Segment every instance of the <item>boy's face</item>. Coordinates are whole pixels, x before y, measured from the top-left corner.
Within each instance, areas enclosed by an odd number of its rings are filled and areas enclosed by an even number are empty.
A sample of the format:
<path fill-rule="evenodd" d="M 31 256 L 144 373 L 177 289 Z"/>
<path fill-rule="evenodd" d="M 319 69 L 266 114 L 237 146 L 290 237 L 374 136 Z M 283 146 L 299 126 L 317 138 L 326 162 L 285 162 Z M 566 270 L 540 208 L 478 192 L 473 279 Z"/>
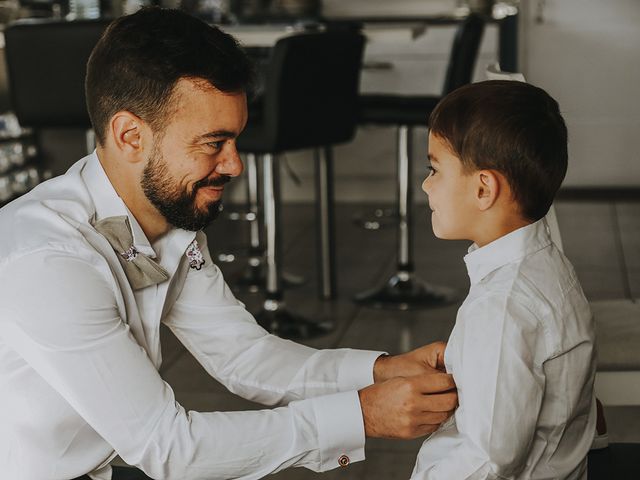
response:
<path fill-rule="evenodd" d="M 430 133 L 428 144 L 428 155 L 430 162 L 430 172 L 422 185 L 422 189 L 428 196 L 429 207 L 432 211 L 432 226 L 435 236 L 442 239 L 458 239 L 473 240 L 473 233 L 478 214 L 477 204 L 475 200 L 475 181 L 473 175 L 465 173 L 460 159 L 452 153 L 447 143 L 441 138 Z"/>

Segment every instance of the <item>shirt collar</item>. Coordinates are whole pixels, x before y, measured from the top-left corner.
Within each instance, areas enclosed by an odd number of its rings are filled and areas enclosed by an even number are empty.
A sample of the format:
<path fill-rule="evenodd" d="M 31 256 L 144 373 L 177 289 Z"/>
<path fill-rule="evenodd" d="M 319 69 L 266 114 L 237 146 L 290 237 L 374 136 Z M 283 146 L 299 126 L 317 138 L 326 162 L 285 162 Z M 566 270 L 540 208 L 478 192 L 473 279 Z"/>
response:
<path fill-rule="evenodd" d="M 549 228 L 544 218 L 536 222 L 513 231 L 482 247 L 478 247 L 475 243 L 469 248 L 468 253 L 464 258 L 471 284 L 477 284 L 490 273 L 505 265 L 519 260 L 551 244 Z"/>
<path fill-rule="evenodd" d="M 156 258 L 156 253 L 133 214 L 130 212 L 123 200 L 119 197 L 102 166 L 95 150 L 88 157 L 84 168 L 82 172 L 82 176 L 85 183 L 92 198 L 95 208 L 95 212 L 92 222 L 93 224 L 102 219 L 114 216 L 127 216 L 129 220 L 131 227 L 133 239 L 133 246 L 140 252 L 152 258 Z"/>

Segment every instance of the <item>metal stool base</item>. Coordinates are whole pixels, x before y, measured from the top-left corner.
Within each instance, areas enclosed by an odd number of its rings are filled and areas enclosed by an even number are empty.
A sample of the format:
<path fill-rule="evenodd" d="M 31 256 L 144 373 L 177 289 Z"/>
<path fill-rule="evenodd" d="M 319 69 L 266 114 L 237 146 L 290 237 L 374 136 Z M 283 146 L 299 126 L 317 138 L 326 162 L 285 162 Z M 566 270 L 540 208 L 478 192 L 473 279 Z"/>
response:
<path fill-rule="evenodd" d="M 399 271 L 390 278 L 382 287 L 357 294 L 354 299 L 359 304 L 377 308 L 400 310 L 409 310 L 429 308 L 444 306 L 455 302 L 457 298 L 454 290 L 450 288 L 430 285 L 417 277 L 411 272 Z"/>
<path fill-rule="evenodd" d="M 257 220 L 257 216 L 254 212 L 250 211 L 245 211 L 240 210 L 236 211 L 231 211 L 226 213 L 227 220 L 232 221 L 241 221 L 252 222 Z"/>
<path fill-rule="evenodd" d="M 260 291 L 264 291 L 266 282 L 264 272 L 263 266 L 261 262 L 254 266 L 250 260 L 246 267 L 237 279 L 234 279 L 231 284 L 233 290 L 238 292 L 247 293 L 257 293 Z"/>
<path fill-rule="evenodd" d="M 241 293 L 256 293 L 265 291 L 266 287 L 266 269 L 261 259 L 256 263 L 254 259 L 250 258 L 246 267 L 241 274 L 230 282 L 232 290 Z M 287 272 L 282 272 L 282 288 L 287 289 L 295 288 L 304 285 L 307 278 Z"/>
<path fill-rule="evenodd" d="M 334 324 L 328 321 L 315 322 L 288 311 L 283 304 L 272 300 L 267 300 L 264 307 L 255 317 L 259 325 L 271 333 L 285 339 L 296 340 L 313 338 L 328 334 L 334 329 Z"/>

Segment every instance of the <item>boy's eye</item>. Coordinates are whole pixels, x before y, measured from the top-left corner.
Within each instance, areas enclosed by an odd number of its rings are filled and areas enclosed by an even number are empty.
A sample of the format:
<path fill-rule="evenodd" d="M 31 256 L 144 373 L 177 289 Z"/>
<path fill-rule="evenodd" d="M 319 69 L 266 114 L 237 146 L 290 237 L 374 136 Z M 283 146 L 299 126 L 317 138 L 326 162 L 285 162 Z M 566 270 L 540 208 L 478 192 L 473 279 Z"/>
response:
<path fill-rule="evenodd" d="M 436 170 L 435 168 L 430 165 L 427 166 L 428 176 L 430 176 L 435 175 L 437 171 Z"/>

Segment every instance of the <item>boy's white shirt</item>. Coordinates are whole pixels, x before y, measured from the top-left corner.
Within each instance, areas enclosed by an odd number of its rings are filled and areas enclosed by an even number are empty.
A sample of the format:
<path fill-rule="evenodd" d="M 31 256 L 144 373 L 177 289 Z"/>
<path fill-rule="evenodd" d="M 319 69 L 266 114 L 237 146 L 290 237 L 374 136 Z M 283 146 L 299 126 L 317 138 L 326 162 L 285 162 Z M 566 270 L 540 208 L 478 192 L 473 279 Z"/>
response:
<path fill-rule="evenodd" d="M 586 479 L 586 458 L 595 430 L 596 413 L 593 386 L 595 374 L 594 329 L 591 312 L 571 264 L 552 242 L 546 220 L 541 220 L 513 232 L 481 248 L 473 244 L 465 260 L 471 284 L 469 294 L 459 311 L 445 354 L 446 370 L 453 374 L 457 385 L 460 405 L 453 420 L 444 425 L 423 443 L 411 479 Z"/>

